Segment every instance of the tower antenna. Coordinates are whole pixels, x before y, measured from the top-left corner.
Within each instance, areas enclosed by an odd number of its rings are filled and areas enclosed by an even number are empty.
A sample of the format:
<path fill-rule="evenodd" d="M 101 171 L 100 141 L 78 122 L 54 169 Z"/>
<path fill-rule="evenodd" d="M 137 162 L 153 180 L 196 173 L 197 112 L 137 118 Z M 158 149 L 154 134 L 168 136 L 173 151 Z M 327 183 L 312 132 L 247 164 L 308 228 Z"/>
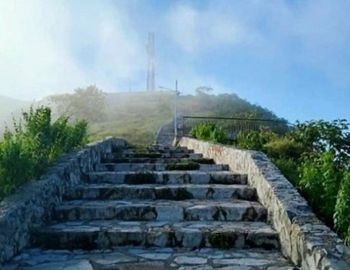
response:
<path fill-rule="evenodd" d="M 149 32 L 148 34 L 147 53 L 148 58 L 147 61 L 147 91 L 154 91 L 155 89 L 155 36 L 154 32 Z"/>

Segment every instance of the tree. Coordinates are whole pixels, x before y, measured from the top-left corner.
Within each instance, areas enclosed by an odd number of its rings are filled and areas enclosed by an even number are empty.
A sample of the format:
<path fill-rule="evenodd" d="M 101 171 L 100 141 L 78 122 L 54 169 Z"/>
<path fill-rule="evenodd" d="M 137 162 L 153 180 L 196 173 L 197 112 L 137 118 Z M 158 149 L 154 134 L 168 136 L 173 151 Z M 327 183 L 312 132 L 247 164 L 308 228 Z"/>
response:
<path fill-rule="evenodd" d="M 70 118 L 70 120 L 85 120 L 91 122 L 96 122 L 100 121 L 105 118 L 106 97 L 105 93 L 97 88 L 94 84 L 85 88 L 81 88 L 75 89 L 73 94 L 67 94 L 51 96 L 50 99 L 55 105 L 56 110 L 58 115 L 64 115 Z"/>

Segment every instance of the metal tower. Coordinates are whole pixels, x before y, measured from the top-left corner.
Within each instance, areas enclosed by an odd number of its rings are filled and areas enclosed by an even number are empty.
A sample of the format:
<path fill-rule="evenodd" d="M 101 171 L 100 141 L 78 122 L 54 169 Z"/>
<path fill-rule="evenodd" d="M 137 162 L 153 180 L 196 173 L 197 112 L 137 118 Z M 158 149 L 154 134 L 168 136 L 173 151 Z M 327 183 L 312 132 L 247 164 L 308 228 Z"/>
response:
<path fill-rule="evenodd" d="M 148 35 L 147 53 L 148 57 L 147 62 L 147 91 L 154 91 L 155 89 L 155 36 L 153 32 L 149 32 Z"/>

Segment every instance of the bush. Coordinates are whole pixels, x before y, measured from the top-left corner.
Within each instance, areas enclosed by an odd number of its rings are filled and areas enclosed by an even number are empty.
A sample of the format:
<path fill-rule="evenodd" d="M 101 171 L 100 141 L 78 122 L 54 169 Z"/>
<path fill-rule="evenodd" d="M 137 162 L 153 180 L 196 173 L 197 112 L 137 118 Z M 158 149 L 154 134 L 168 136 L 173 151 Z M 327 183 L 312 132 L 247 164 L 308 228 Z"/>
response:
<path fill-rule="evenodd" d="M 288 133 L 283 136 L 265 130 L 257 131 L 242 132 L 238 134 L 236 143 L 238 147 L 263 151 L 267 154 L 281 171 L 301 192 L 321 219 L 329 225 L 334 227 L 345 240 L 348 245 L 350 245 L 350 141 L 349 124 L 346 120 L 325 121 L 322 120 L 318 121 L 311 121 L 303 123 L 299 123 Z"/>
<path fill-rule="evenodd" d="M 222 127 L 217 126 L 216 124 L 210 123 L 201 123 L 196 125 L 191 129 L 190 133 L 193 137 L 198 139 L 210 141 L 218 143 L 224 143 L 228 142 L 226 134 Z"/>
<path fill-rule="evenodd" d="M 70 151 L 85 144 L 87 136 L 86 135 L 87 126 L 86 122 L 79 122 L 74 125 L 68 124 L 68 118 L 62 117 L 51 123 L 51 110 L 47 107 L 41 107 L 35 110 L 32 107 L 29 112 L 23 113 L 23 119 L 19 122 L 14 122 L 14 131 L 6 130 L 3 140 L 0 144 L 0 199 L 14 191 L 15 188 L 32 179 L 39 176 L 60 154 Z"/>
<path fill-rule="evenodd" d="M 297 161 L 301 156 L 305 150 L 302 144 L 294 141 L 292 138 L 286 136 L 284 137 L 271 137 L 271 140 L 263 145 L 263 150 L 265 150 L 268 155 L 274 158 L 281 159 L 291 159 L 295 161 Z"/>
<path fill-rule="evenodd" d="M 259 131 L 243 131 L 238 133 L 236 140 L 236 145 L 239 147 L 247 149 L 262 151 L 264 150 L 264 145 L 269 142 L 277 138 L 279 136 L 278 135 L 268 130 L 261 130 Z"/>
<path fill-rule="evenodd" d="M 274 163 L 280 170 L 285 177 L 291 181 L 294 185 L 298 185 L 299 183 L 299 179 L 298 164 L 295 160 L 286 158 L 280 158 L 278 159 L 272 159 Z"/>
<path fill-rule="evenodd" d="M 340 234 L 344 237 L 347 244 L 350 245 L 350 174 L 349 172 L 345 174 L 345 175 L 338 193 L 337 198 L 335 209 L 334 220 L 336 228 Z"/>
<path fill-rule="evenodd" d="M 299 168 L 300 174 L 300 180 L 299 184 L 313 208 L 327 224 L 332 225 L 333 223 L 333 216 L 338 192 L 343 175 L 343 171 L 339 170 L 334 163 L 335 153 L 329 151 L 322 153 L 318 156 L 313 157 L 309 157 L 303 161 Z"/>

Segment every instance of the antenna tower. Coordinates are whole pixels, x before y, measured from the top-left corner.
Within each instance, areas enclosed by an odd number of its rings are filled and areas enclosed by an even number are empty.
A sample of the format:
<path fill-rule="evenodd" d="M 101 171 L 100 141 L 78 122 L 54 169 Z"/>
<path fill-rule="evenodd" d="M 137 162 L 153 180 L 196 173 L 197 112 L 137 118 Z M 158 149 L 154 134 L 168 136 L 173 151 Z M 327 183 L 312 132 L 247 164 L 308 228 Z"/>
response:
<path fill-rule="evenodd" d="M 154 91 L 155 89 L 155 35 L 153 32 L 149 32 L 148 34 L 147 53 L 148 57 L 147 62 L 147 91 Z"/>

